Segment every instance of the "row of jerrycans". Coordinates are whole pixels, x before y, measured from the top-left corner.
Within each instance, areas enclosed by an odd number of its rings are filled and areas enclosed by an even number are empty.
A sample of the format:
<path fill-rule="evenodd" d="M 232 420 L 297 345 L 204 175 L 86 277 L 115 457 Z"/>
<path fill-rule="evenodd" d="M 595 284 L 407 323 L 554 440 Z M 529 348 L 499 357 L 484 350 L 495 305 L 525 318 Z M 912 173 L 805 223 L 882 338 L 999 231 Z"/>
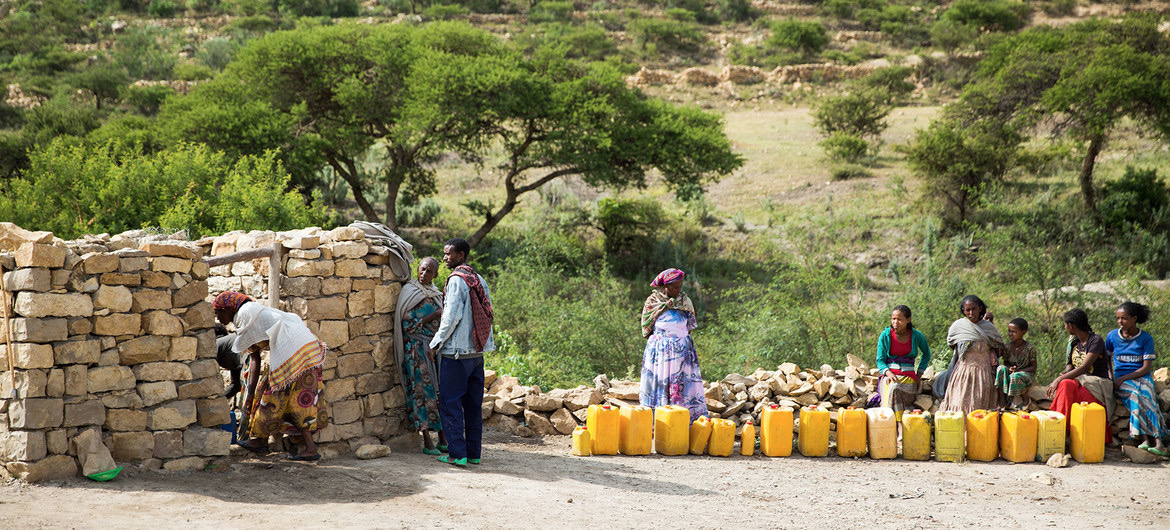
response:
<path fill-rule="evenodd" d="M 1004 413 L 978 410 L 965 416 L 958 412 L 940 412 L 932 419 L 929 413 L 917 411 L 902 414 L 902 457 L 909 460 L 929 460 L 933 444 L 935 460 L 959 462 L 965 457 L 977 461 L 991 461 L 1000 456 L 1014 462 L 1042 460 L 1065 450 L 1066 417 L 1056 412 Z M 661 455 L 707 454 L 728 457 L 733 452 L 736 426 L 731 420 L 701 418 L 691 423 L 688 408 L 677 406 L 665 406 L 654 409 L 642 406 L 614 408 L 608 405 L 591 405 L 588 410 L 586 425 L 574 431 L 573 453 L 579 455 L 600 454 L 648 455 L 652 448 Z M 848 409 L 837 411 L 837 455 L 844 457 L 859 457 L 868 454 L 873 459 L 892 459 L 898 456 L 897 423 L 894 411 L 888 408 Z M 1072 457 L 1083 463 L 1103 462 L 1105 439 L 1105 416 L 1103 406 L 1091 403 L 1074 403 L 1069 419 Z M 772 404 L 761 411 L 760 450 L 765 457 L 784 457 L 792 454 L 794 410 Z M 797 448 L 806 457 L 826 457 L 829 449 L 830 413 L 814 406 L 801 410 Z M 741 435 L 741 454 L 750 455 L 754 453 L 755 427 L 748 421 Z"/>

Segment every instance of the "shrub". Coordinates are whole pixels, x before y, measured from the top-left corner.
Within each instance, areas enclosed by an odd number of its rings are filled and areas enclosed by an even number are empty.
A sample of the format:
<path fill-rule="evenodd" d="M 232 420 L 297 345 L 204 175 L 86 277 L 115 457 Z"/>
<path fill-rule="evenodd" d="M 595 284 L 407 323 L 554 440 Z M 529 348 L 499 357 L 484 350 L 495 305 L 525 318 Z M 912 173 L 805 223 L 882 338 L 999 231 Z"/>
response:
<path fill-rule="evenodd" d="M 774 22 L 771 26 L 771 34 L 766 41 L 770 46 L 811 55 L 818 53 L 828 44 L 829 38 L 826 27 L 818 21 L 801 21 L 790 19 Z"/>
<path fill-rule="evenodd" d="M 532 7 L 529 13 L 529 19 L 531 22 L 538 23 L 569 20 L 571 12 L 573 11 L 573 3 L 568 1 L 543 1 Z"/>
<path fill-rule="evenodd" d="M 151 0 L 150 4 L 147 11 L 151 15 L 160 18 L 169 18 L 173 17 L 177 9 L 176 4 L 171 0 Z"/>
<path fill-rule="evenodd" d="M 1016 152 L 1023 137 L 1009 126 L 986 119 L 970 123 L 960 123 L 956 120 L 944 118 L 933 121 L 927 129 L 918 131 L 908 151 L 908 162 L 925 180 L 923 192 L 928 198 L 942 200 L 944 212 L 952 223 L 962 223 L 987 184 L 1000 179 L 1014 163 Z"/>
<path fill-rule="evenodd" d="M 652 47 L 661 51 L 690 52 L 696 52 L 701 49 L 705 41 L 705 37 L 695 24 L 654 18 L 639 18 L 630 22 L 627 26 L 627 30 L 634 38 L 636 43 L 644 50 L 648 50 Z"/>
<path fill-rule="evenodd" d="M 300 17 L 348 17 L 357 16 L 361 10 L 357 0 L 277 0 L 277 6 L 280 13 Z"/>
<path fill-rule="evenodd" d="M 229 64 L 241 47 L 235 40 L 218 37 L 205 41 L 195 53 L 195 58 L 211 69 L 217 71 L 222 71 Z M 260 17 L 251 17 L 266 20 L 270 23 L 272 22 L 270 18 L 264 16 Z"/>
<path fill-rule="evenodd" d="M 1015 31 L 1022 28 L 1027 22 L 1030 11 L 1030 7 L 1026 3 L 1010 0 L 957 0 L 941 15 L 940 20 L 946 20 L 982 29 L 986 31 Z"/>
<path fill-rule="evenodd" d="M 892 109 L 884 100 L 885 96 L 880 90 L 861 90 L 838 96 L 825 98 L 813 112 L 814 124 L 826 137 L 841 132 L 861 138 L 871 138 L 880 135 L 887 125 L 884 121 Z"/>
<path fill-rule="evenodd" d="M 602 61 L 614 55 L 617 50 L 616 45 L 604 28 L 595 24 L 588 24 L 581 26 L 565 24 L 549 24 L 544 26 L 546 30 L 541 46 L 548 47 L 560 47 L 563 55 L 570 58 Z"/>
<path fill-rule="evenodd" d="M 137 110 L 141 114 L 148 116 L 153 116 L 158 112 L 166 98 L 175 93 L 173 89 L 167 86 L 159 85 L 137 86 L 131 85 L 125 88 L 123 95 L 123 99 Z"/>
<path fill-rule="evenodd" d="M 1105 184 L 1102 189 L 1102 198 L 1098 206 L 1098 210 L 1104 223 L 1108 226 L 1122 228 L 1132 224 L 1137 225 L 1151 225 L 1159 211 L 1170 207 L 1170 197 L 1164 180 L 1158 176 L 1155 169 L 1137 169 L 1128 165 L 1122 178 Z"/>
<path fill-rule="evenodd" d="M 859 163 L 868 156 L 871 148 L 870 143 L 858 136 L 844 132 L 837 131 L 831 134 L 819 143 L 830 160 L 847 162 L 853 164 Z"/>
<path fill-rule="evenodd" d="M 901 66 L 895 66 L 876 69 L 873 73 L 858 81 L 857 85 L 871 94 L 879 97 L 888 103 L 892 103 L 906 97 L 915 90 L 915 85 L 907 80 L 913 73 L 913 68 Z"/>
<path fill-rule="evenodd" d="M 696 22 L 696 13 L 690 10 L 681 8 L 669 8 L 664 12 L 668 18 L 682 22 Z"/>
<path fill-rule="evenodd" d="M 447 19 L 468 14 L 470 10 L 458 4 L 435 4 L 426 8 L 423 13 L 426 17 L 436 19 Z"/>
<path fill-rule="evenodd" d="M 749 0 L 717 0 L 717 14 L 720 19 L 729 21 L 744 22 L 756 19 L 760 15 L 759 10 L 754 7 Z"/>
<path fill-rule="evenodd" d="M 170 78 L 174 66 L 177 62 L 177 56 L 170 47 L 169 42 L 171 35 L 168 29 L 146 26 L 128 28 L 126 32 L 115 38 L 114 48 L 111 54 L 114 62 L 124 68 L 132 80 L 142 79 L 161 80 Z"/>
<path fill-rule="evenodd" d="M 845 164 L 847 165 L 839 166 L 832 169 L 831 176 L 833 180 L 847 180 L 861 178 L 868 178 L 874 176 L 869 170 L 862 166 L 853 164 Z"/>
<path fill-rule="evenodd" d="M 213 70 L 206 65 L 184 62 L 176 65 L 173 71 L 173 75 L 174 79 L 186 81 L 193 81 L 211 79 L 214 75 Z"/>

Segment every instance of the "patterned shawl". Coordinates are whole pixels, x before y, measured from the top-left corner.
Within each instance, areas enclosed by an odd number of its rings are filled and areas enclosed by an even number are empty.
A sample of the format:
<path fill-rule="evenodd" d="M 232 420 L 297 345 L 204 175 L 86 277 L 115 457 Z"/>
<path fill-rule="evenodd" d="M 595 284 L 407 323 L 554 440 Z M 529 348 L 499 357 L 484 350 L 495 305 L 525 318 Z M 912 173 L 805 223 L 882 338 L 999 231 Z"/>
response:
<path fill-rule="evenodd" d="M 431 300 L 441 312 L 443 305 L 444 294 L 431 284 L 423 284 L 415 279 L 411 279 L 403 287 L 399 295 L 394 320 L 394 346 L 397 364 L 401 377 L 406 378 L 404 359 L 405 355 L 404 334 L 402 327 L 402 320 L 407 313 L 426 300 Z M 437 381 L 437 377 L 432 379 Z"/>
<path fill-rule="evenodd" d="M 233 291 L 224 291 L 215 297 L 213 301 L 213 310 L 228 310 L 234 313 L 238 311 L 243 304 L 253 299 L 241 293 Z"/>
<path fill-rule="evenodd" d="M 692 302 L 684 291 L 673 299 L 666 296 L 665 289 L 655 289 L 645 301 L 641 316 L 642 333 L 644 338 L 648 338 L 653 332 L 655 322 L 662 313 L 669 309 L 673 309 L 695 314 Z"/>
<path fill-rule="evenodd" d="M 477 352 L 482 352 L 490 336 L 493 319 L 493 311 L 487 293 L 476 272 L 466 263 L 458 266 L 452 271 L 451 276 L 458 276 L 466 283 L 469 289 L 469 301 L 472 310 L 473 340 Z"/>
<path fill-rule="evenodd" d="M 238 333 L 233 344 L 233 352 L 242 353 L 254 345 L 267 341 L 269 354 L 269 386 L 274 390 L 279 391 L 287 387 L 306 371 L 324 365 L 326 352 L 324 346 L 297 315 L 255 303 L 243 304 L 233 320 Z"/>

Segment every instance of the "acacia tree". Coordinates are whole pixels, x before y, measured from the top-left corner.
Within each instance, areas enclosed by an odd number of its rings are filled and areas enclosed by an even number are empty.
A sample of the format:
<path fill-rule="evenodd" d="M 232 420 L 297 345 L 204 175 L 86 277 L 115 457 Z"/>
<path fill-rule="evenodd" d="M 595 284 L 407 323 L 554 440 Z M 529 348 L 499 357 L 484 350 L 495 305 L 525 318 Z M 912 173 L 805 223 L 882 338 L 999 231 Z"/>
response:
<path fill-rule="evenodd" d="M 304 163 L 287 164 L 298 174 L 297 183 L 311 183 L 321 162 L 334 170 L 349 186 L 366 219 L 378 222 L 378 214 L 365 195 L 371 185 L 385 185 L 385 224 L 396 229 L 396 198 L 406 188 L 421 196 L 435 191 L 434 174 L 428 163 L 444 153 L 455 152 L 474 159 L 483 135 L 481 128 L 492 124 L 482 116 L 457 114 L 419 99 L 428 95 L 431 64 L 467 64 L 473 58 L 506 57 L 510 53 L 496 37 L 461 23 L 439 23 L 416 28 L 398 24 L 376 26 L 348 24 L 274 33 L 249 44 L 219 78 L 186 97 L 168 103 L 162 114 L 162 128 L 178 138 L 204 142 L 229 152 L 253 153 L 263 149 L 282 148 L 285 156 Z M 473 100 L 490 97 L 495 85 L 490 78 L 480 85 L 466 85 L 462 97 Z M 381 170 L 373 175 L 362 163 L 372 151 L 380 154 Z M 247 115 L 230 117 L 242 106 Z"/>
<path fill-rule="evenodd" d="M 591 186 L 617 188 L 646 187 L 652 169 L 657 171 L 668 188 L 684 199 L 700 194 L 704 186 L 742 165 L 742 157 L 732 151 L 718 116 L 692 107 L 677 107 L 645 96 L 640 92 L 627 86 L 618 72 L 603 64 L 586 64 L 563 60 L 551 53 L 538 56 L 522 64 L 524 75 L 515 76 L 515 88 L 507 96 L 491 101 L 486 113 L 501 117 L 491 130 L 492 136 L 503 148 L 504 159 L 496 168 L 502 179 L 505 201 L 498 207 L 478 205 L 484 221 L 468 241 L 475 246 L 517 206 L 521 196 L 557 179 L 576 174 Z"/>
<path fill-rule="evenodd" d="M 1022 130 L 1050 129 L 1053 135 L 1070 135 L 1087 144 L 1078 179 L 1085 206 L 1095 212 L 1096 204 L 1093 176 L 1096 160 L 1113 128 L 1126 117 L 1164 134 L 1170 132 L 1170 37 L 1158 30 L 1159 21 L 1154 17 L 1138 15 L 1115 21 L 1094 19 L 1059 28 L 1039 26 L 1008 38 L 990 50 L 980 69 L 977 82 L 966 89 L 960 103 L 970 121 L 988 117 Z"/>

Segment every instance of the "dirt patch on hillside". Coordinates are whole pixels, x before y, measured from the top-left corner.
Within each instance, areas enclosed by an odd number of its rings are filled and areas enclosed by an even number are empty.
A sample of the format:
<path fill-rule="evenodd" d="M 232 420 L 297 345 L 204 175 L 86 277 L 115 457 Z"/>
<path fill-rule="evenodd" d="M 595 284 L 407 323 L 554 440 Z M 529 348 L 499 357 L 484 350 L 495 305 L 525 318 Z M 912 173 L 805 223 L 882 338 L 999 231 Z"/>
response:
<path fill-rule="evenodd" d="M 40 485 L 13 483 L 0 487 L 0 527 L 147 527 L 168 524 L 205 527 L 229 525 L 238 527 L 278 522 L 281 526 L 360 527 L 546 527 L 556 524 L 620 527 L 677 526 L 683 516 L 688 527 L 762 526 L 767 527 L 1014 527 L 1161 526 L 1170 516 L 1170 505 L 1156 489 L 1167 477 L 1165 465 L 1141 466 L 1121 461 L 1117 450 L 1109 450 L 1107 463 L 1052 469 L 1041 464 L 912 462 L 896 460 L 735 457 L 571 457 L 568 437 L 522 439 L 489 432 L 483 465 L 464 470 L 444 465 L 420 453 L 397 453 L 385 459 L 365 461 L 343 458 L 312 465 L 241 455 L 233 456 L 231 469 L 224 473 L 165 474 L 149 472 L 125 475 L 107 484 L 78 479 Z"/>

